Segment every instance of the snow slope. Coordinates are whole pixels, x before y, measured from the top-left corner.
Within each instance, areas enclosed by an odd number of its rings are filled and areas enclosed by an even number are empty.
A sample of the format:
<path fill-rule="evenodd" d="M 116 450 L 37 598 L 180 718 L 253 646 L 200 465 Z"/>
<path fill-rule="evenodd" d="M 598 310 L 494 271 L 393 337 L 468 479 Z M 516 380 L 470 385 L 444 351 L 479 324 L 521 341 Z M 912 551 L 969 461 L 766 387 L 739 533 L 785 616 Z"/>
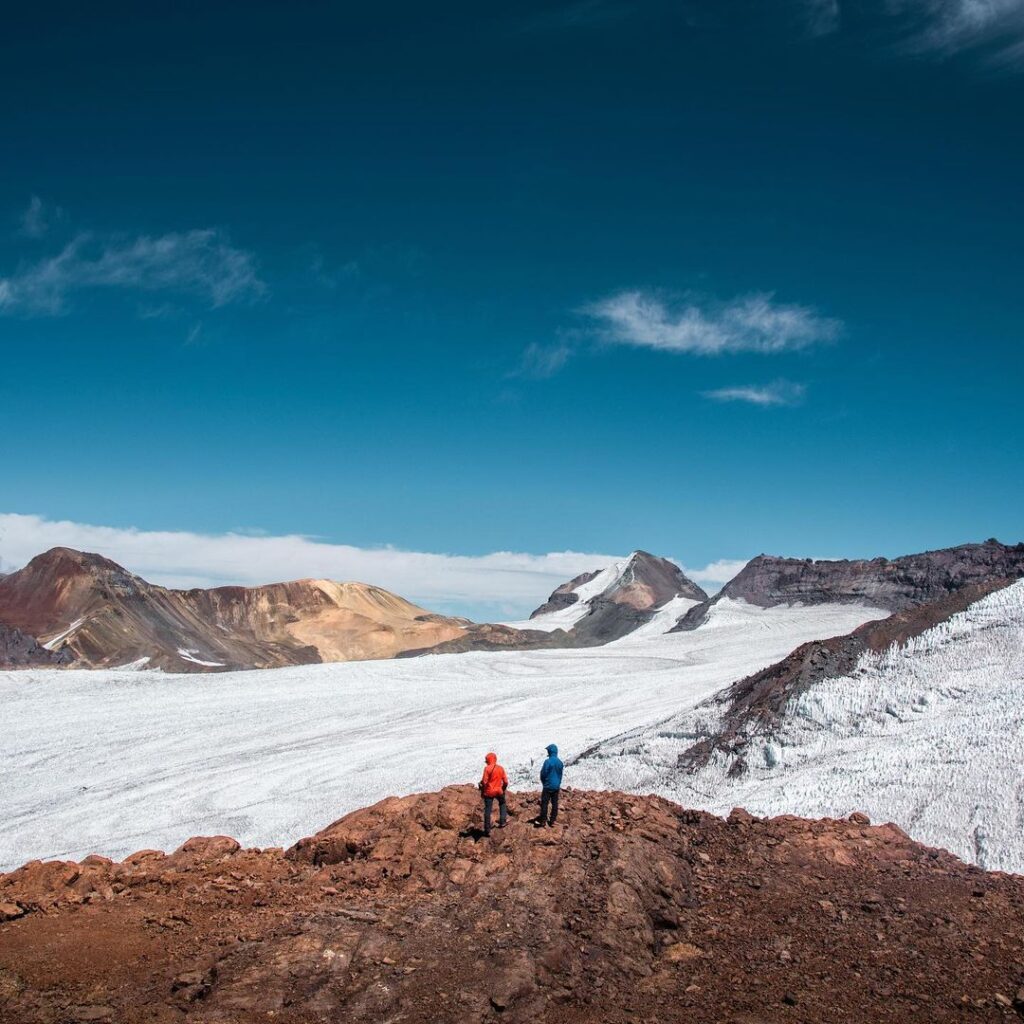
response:
<path fill-rule="evenodd" d="M 616 645 L 627 645 L 665 634 L 674 627 L 682 616 L 691 608 L 701 603 L 693 599 L 680 595 L 676 595 L 656 610 L 652 618 L 621 638 L 611 642 Z"/>
<path fill-rule="evenodd" d="M 573 773 L 580 785 L 612 785 L 660 793 L 684 804 L 723 813 L 739 805 L 758 815 L 844 816 L 857 809 L 876 820 L 893 820 L 918 840 L 941 846 L 988 869 L 1024 871 L 1024 585 L 1024 580 L 986 597 L 903 646 L 862 657 L 852 675 L 820 682 L 789 703 L 781 730 L 749 744 L 746 775 L 730 780 L 722 755 L 693 776 L 675 772 L 676 757 L 718 711 L 700 707 L 608 744 L 598 759 L 582 762 Z"/>
<path fill-rule="evenodd" d="M 718 605 L 711 620 L 698 630 L 587 649 L 442 655 L 422 659 L 311 665 L 212 675 L 174 675 L 143 671 L 26 671 L 0 673 L 0 705 L 5 710 L 0 752 L 0 870 L 34 857 L 81 856 L 93 851 L 119 857 L 142 847 L 173 848 L 190 835 L 227 833 L 250 845 L 280 845 L 309 834 L 342 814 L 391 794 L 409 793 L 478 778 L 485 751 L 496 749 L 515 786 L 533 787 L 546 744 L 556 741 L 569 759 L 604 738 L 695 704 L 736 679 L 778 660 L 803 641 L 847 631 L 882 612 L 857 606 L 782 607 L 765 610 L 734 603 Z M 582 785 L 582 772 L 568 771 L 567 784 Z"/>
<path fill-rule="evenodd" d="M 571 630 L 574 625 L 590 611 L 590 600 L 598 596 L 614 585 L 622 576 L 633 555 L 628 558 L 613 563 L 601 571 L 591 580 L 575 589 L 578 600 L 565 608 L 543 614 L 530 619 L 503 623 L 510 627 L 520 629 L 532 629 L 551 632 L 557 629 Z"/>

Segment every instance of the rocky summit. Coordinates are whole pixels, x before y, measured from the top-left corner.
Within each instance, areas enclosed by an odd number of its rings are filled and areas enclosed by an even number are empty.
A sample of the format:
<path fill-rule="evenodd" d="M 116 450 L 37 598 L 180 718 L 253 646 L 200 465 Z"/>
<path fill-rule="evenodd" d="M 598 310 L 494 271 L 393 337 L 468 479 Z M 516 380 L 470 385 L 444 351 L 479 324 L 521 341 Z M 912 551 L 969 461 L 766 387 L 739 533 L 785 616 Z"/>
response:
<path fill-rule="evenodd" d="M 675 562 L 636 550 L 629 557 L 597 571 L 584 573 L 556 588 L 546 602 L 533 611 L 529 619 L 515 624 L 471 624 L 458 636 L 424 650 L 407 650 L 398 656 L 461 653 L 471 651 L 520 650 L 600 646 L 621 638 L 651 623 L 666 610 L 675 613 L 665 620 L 663 631 L 672 626 L 682 611 L 708 599 L 706 593 L 688 578 Z"/>
<path fill-rule="evenodd" d="M 244 850 L 227 837 L 193 838 L 171 854 L 143 850 L 116 864 L 95 855 L 80 863 L 35 861 L 0 879 L 0 1021 L 21 1024 L 172 1022 L 487 1021 L 808 1022 L 1008 1020 L 1024 1009 L 1024 878 L 980 871 L 857 813 L 846 820 L 757 819 L 738 809 L 725 820 L 654 798 L 567 790 L 557 826 L 535 829 L 536 794 L 509 794 L 513 815 L 506 829 L 480 836 L 478 793 L 466 786 L 386 801 L 349 815 L 289 849 Z"/>
<path fill-rule="evenodd" d="M 674 629 L 678 631 L 696 628 L 706 620 L 709 610 L 723 599 L 739 600 L 763 608 L 786 604 L 817 605 L 831 603 L 858 603 L 895 612 L 944 599 L 964 587 L 996 580 L 1010 581 L 1024 576 L 1024 544 L 1006 545 L 995 539 L 888 559 L 848 560 L 814 560 L 758 555 L 714 597 L 687 610 Z"/>
<path fill-rule="evenodd" d="M 81 668 L 157 668 L 177 672 L 206 672 L 392 657 L 408 649 L 432 646 L 463 634 L 465 622 L 429 612 L 381 588 L 361 583 L 310 579 L 253 587 L 226 586 L 209 589 L 173 590 L 150 583 L 101 555 L 56 547 L 32 559 L 24 568 L 0 579 L 0 623 L 63 656 L 58 663 Z M 39 664 L 6 653 L 0 641 L 0 668 Z"/>

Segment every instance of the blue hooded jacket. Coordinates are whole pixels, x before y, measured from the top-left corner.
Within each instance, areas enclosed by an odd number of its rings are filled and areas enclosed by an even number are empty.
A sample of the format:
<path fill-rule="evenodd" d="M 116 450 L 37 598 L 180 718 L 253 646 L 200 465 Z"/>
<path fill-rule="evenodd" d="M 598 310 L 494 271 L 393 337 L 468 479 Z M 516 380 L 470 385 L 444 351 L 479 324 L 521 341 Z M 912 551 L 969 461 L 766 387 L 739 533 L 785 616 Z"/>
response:
<path fill-rule="evenodd" d="M 549 756 L 543 763 L 540 774 L 540 778 L 543 788 L 553 790 L 560 790 L 564 766 L 562 761 L 557 757 L 558 749 L 555 744 L 549 744 L 546 749 Z"/>

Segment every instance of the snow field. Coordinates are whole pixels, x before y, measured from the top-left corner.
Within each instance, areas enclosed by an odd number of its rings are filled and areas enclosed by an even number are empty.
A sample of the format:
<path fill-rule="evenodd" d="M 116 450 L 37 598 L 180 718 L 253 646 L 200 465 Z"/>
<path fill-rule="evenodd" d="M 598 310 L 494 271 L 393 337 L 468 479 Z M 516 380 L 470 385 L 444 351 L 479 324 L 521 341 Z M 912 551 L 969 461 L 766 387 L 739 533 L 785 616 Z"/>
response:
<path fill-rule="evenodd" d="M 475 653 L 204 675 L 176 675 L 144 671 L 28 671 L 0 673 L 4 726 L 0 736 L 0 871 L 37 857 L 81 857 L 93 851 L 118 858 L 144 847 L 173 849 L 191 835 L 229 833 L 246 845 L 288 845 L 348 812 L 389 796 L 478 780 L 486 751 L 495 749 L 516 788 L 534 788 L 546 744 L 556 742 L 567 760 L 609 736 L 694 705 L 735 680 L 786 655 L 805 640 L 843 633 L 885 612 L 856 605 L 759 609 L 723 600 L 701 629 L 585 650 Z M 586 785 L 585 772 L 569 767 L 566 785 Z M 623 787 L 628 774 L 608 785 Z"/>
<path fill-rule="evenodd" d="M 739 779 L 727 778 L 728 760 L 722 755 L 692 777 L 675 771 L 676 757 L 700 734 L 713 727 L 723 708 L 714 701 L 608 744 L 605 758 L 580 764 L 575 777 L 585 785 L 616 784 L 655 791 L 679 802 L 723 814 L 736 805 L 762 816 L 790 813 L 810 817 L 841 817 L 862 809 L 875 821 L 894 821 L 918 841 L 943 847 L 985 868 L 1024 872 L 1024 581 L 994 593 L 901 647 L 864 656 L 849 676 L 822 681 L 791 702 L 779 732 L 751 738 L 747 753 L 748 772 Z"/>
<path fill-rule="evenodd" d="M 519 629 L 531 629 L 552 632 L 557 629 L 571 630 L 574 625 L 590 611 L 589 601 L 602 593 L 620 579 L 632 556 L 613 563 L 599 572 L 590 582 L 583 584 L 574 591 L 577 596 L 577 601 L 565 608 L 543 614 L 531 619 L 502 623 L 508 626 Z"/>

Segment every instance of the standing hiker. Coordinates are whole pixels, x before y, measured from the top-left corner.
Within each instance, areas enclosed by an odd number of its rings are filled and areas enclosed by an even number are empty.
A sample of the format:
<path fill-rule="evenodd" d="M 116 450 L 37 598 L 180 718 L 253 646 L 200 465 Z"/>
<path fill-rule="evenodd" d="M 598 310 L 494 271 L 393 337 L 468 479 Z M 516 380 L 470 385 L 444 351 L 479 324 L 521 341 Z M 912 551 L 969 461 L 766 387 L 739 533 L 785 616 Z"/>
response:
<path fill-rule="evenodd" d="M 542 786 L 540 813 L 537 823 L 539 827 L 554 826 L 558 813 L 560 791 L 564 767 L 563 762 L 557 757 L 558 749 L 556 744 L 549 744 L 546 749 L 548 756 L 542 766 L 540 773 L 540 779 Z"/>
<path fill-rule="evenodd" d="M 482 777 L 478 785 L 483 798 L 484 807 L 483 818 L 484 825 L 483 834 L 487 837 L 490 833 L 493 803 L 496 798 L 499 803 L 499 817 L 498 828 L 504 828 L 507 820 L 507 809 L 505 793 L 508 786 L 508 778 L 504 768 L 497 764 L 496 753 L 488 752 L 485 758 L 485 766 Z"/>

